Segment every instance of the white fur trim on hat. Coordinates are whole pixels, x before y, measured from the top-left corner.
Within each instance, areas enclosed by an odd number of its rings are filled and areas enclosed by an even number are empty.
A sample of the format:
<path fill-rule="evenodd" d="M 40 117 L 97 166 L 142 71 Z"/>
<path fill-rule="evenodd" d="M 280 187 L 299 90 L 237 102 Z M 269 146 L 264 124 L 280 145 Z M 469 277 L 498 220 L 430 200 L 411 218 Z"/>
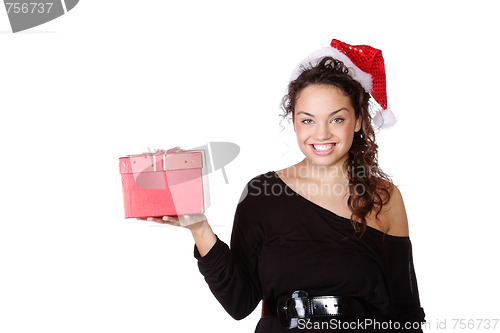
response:
<path fill-rule="evenodd" d="M 386 108 L 388 109 L 382 109 L 377 111 L 374 116 L 373 115 L 372 122 L 378 127 L 384 129 L 386 129 L 393 126 L 397 121 L 397 120 L 394 114 L 390 108 Z"/>
<path fill-rule="evenodd" d="M 366 91 L 370 93 L 372 88 L 372 76 L 368 73 L 362 71 L 355 65 L 352 62 L 346 55 L 342 53 L 334 47 L 328 46 L 330 47 L 325 47 L 312 53 L 306 58 L 301 61 L 296 67 L 292 73 L 290 81 L 295 81 L 305 68 L 309 68 L 312 64 L 312 66 L 316 66 L 321 58 L 328 56 L 330 56 L 343 62 L 349 70 L 349 75 L 354 79 L 360 83 Z"/>

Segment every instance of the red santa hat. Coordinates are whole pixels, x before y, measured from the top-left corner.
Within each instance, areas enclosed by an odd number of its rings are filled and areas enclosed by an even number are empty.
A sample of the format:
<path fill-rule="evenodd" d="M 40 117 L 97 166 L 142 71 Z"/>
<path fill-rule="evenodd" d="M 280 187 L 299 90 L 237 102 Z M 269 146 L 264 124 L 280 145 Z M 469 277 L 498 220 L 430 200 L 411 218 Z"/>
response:
<path fill-rule="evenodd" d="M 343 62 L 349 70 L 349 75 L 354 79 L 359 82 L 362 86 L 373 98 L 380 105 L 381 109 L 376 111 L 372 116 L 374 124 L 380 128 L 388 128 L 396 123 L 396 119 L 393 113 L 387 106 L 386 80 L 384 60 L 382 56 L 382 51 L 367 45 L 352 45 L 333 39 L 330 47 L 326 47 L 314 52 L 300 62 L 292 73 L 291 81 L 295 80 L 305 68 L 317 65 L 322 57 L 330 56 Z"/>

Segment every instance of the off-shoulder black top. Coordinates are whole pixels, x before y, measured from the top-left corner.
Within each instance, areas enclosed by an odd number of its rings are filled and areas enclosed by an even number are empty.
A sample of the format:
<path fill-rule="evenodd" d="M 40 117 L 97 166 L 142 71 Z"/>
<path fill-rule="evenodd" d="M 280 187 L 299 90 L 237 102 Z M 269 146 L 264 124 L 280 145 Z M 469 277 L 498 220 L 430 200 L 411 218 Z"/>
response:
<path fill-rule="evenodd" d="M 360 241 L 354 237 L 354 229 L 349 219 L 340 216 L 316 204 L 295 192 L 272 170 L 253 178 L 246 184 L 235 212 L 230 247 L 217 237 L 216 243 L 205 256 L 201 257 L 195 245 L 194 254 L 201 272 L 215 297 L 230 315 L 236 319 L 241 319 L 252 313 L 262 299 L 275 300 L 281 295 L 298 290 L 306 290 L 310 296 L 331 295 L 349 295 L 360 299 L 367 307 L 371 319 L 356 326 L 359 332 L 388 332 L 395 328 L 400 332 L 421 332 L 421 329 L 404 329 L 425 321 L 424 312 L 421 308 L 412 255 L 412 247 L 409 237 L 391 236 L 369 226 Z M 325 326 L 304 326 L 290 330 L 282 328 L 277 318 L 261 318 L 254 332 L 264 332 L 309 331 L 320 332 L 349 331 L 338 322 Z"/>

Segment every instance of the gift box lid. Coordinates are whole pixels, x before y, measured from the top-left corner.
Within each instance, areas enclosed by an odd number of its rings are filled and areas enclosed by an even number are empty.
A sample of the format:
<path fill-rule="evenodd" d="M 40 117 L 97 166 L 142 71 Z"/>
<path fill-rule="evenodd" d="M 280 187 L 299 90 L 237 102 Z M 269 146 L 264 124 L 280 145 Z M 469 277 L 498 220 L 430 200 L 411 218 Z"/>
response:
<path fill-rule="evenodd" d="M 158 172 L 170 170 L 193 169 L 199 169 L 203 168 L 203 160 L 204 162 L 203 150 L 198 151 L 194 150 L 180 150 L 176 147 L 166 151 L 157 149 L 154 153 L 145 153 L 125 156 L 119 158 L 120 165 L 119 169 L 121 174 L 133 173 Z"/>

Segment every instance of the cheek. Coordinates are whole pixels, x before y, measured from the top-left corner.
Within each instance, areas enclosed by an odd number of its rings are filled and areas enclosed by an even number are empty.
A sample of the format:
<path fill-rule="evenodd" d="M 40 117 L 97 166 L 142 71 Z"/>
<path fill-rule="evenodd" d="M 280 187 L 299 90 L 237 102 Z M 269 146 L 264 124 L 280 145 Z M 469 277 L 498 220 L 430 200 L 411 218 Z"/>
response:
<path fill-rule="evenodd" d="M 345 138 L 350 138 L 354 136 L 354 130 L 355 122 L 351 120 L 349 120 L 344 122 L 339 131 L 339 135 L 340 135 Z"/>
<path fill-rule="evenodd" d="M 303 130 L 302 132 L 300 128 L 296 128 L 296 129 L 295 133 L 298 140 L 300 141 L 301 139 L 305 137 Z"/>
<path fill-rule="evenodd" d="M 353 135 L 353 131 L 351 127 L 349 126 L 343 126 L 341 130 L 340 132 L 339 130 L 339 135 L 340 135 L 345 138 L 347 138 Z"/>
<path fill-rule="evenodd" d="M 302 124 L 296 124 L 294 129 L 297 137 L 300 138 L 310 136 L 310 128 L 306 127 Z"/>

